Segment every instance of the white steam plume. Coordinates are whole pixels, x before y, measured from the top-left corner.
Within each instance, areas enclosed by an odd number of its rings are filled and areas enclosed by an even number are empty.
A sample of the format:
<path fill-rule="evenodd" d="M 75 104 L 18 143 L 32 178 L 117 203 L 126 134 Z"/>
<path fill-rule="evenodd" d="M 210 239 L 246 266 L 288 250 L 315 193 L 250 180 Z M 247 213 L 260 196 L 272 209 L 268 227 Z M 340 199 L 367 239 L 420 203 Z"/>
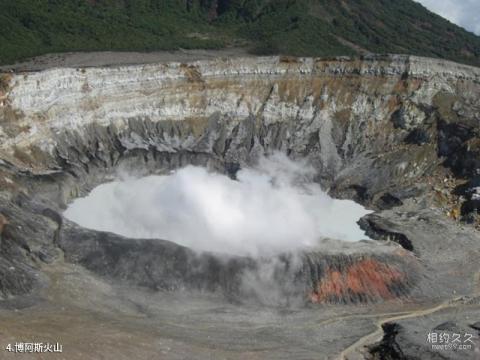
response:
<path fill-rule="evenodd" d="M 368 213 L 363 207 L 351 201 L 331 199 L 317 184 L 312 182 L 313 170 L 303 162 L 289 160 L 285 155 L 275 154 L 268 158 L 262 158 L 256 168 L 242 169 L 237 174 L 237 181 L 224 175 L 210 172 L 200 167 L 188 166 L 166 176 L 152 176 L 108 183 L 98 186 L 85 198 L 75 200 L 64 213 L 67 218 L 87 228 L 112 232 L 131 238 L 156 238 L 169 240 L 194 249 L 242 255 L 263 255 L 317 246 L 322 239 L 331 238 L 347 241 L 356 241 L 367 238 L 356 223 L 360 217 Z"/>

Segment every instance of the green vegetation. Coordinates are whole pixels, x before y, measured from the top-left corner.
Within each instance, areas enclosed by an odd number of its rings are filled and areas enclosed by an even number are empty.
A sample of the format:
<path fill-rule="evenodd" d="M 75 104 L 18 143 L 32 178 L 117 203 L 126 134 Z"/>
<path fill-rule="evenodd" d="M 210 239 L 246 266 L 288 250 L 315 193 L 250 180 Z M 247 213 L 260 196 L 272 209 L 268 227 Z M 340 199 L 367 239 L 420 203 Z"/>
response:
<path fill-rule="evenodd" d="M 0 63 L 11 63 L 18 60 L 46 53 L 70 51 L 114 50 L 133 50 L 142 51 L 202 48 L 219 48 L 227 46 L 246 45 L 256 54 L 274 54 L 322 56 L 349 55 L 366 51 L 380 53 L 405 53 L 444 58 L 480 66 L 480 37 L 466 31 L 431 13 L 417 3 L 408 0 L 169 0 L 0 0 Z"/>
<path fill-rule="evenodd" d="M 0 0 L 0 62 L 7 63 L 19 59 L 52 52 L 101 50 L 139 50 L 146 51 L 160 49 L 191 48 L 212 48 L 224 46 L 222 41 L 197 38 L 188 34 L 196 32 L 207 33 L 211 27 L 199 14 L 191 12 L 177 5 L 175 1 L 99 1 L 75 0 Z"/>

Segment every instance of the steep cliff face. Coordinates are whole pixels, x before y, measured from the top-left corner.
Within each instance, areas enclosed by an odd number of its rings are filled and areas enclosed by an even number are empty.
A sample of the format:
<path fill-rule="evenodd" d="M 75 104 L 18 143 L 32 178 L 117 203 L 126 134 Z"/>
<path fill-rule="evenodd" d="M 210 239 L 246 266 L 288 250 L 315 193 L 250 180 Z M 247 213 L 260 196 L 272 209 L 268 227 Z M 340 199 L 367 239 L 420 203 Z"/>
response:
<path fill-rule="evenodd" d="M 132 148 L 149 146 L 168 149 L 172 147 L 171 140 L 176 143 L 176 150 L 196 150 L 203 131 L 213 124 L 212 116 L 227 132 L 255 116 L 257 125 L 267 131 L 276 127 L 291 130 L 283 136 L 283 147 L 299 152 L 305 149 L 307 140 L 316 133 L 325 134 L 331 144 L 322 144 L 321 152 L 332 160 L 345 160 L 359 154 L 365 147 L 366 139 L 374 141 L 370 146 L 391 148 L 404 140 L 405 135 L 428 125 L 432 112 L 438 110 L 447 122 L 478 116 L 478 102 L 477 98 L 479 71 L 475 68 L 436 60 L 398 56 L 360 60 L 339 59 L 335 60 L 281 58 L 258 58 L 193 62 L 189 64 L 173 63 L 113 68 L 55 69 L 42 72 L 2 76 L 2 124 L 1 129 L 2 153 L 13 160 L 15 147 L 31 156 L 29 147 L 37 146 L 48 155 L 53 156 L 60 132 L 77 131 L 81 135 L 88 126 L 113 127 L 125 145 Z M 173 134 L 167 141 L 164 136 L 148 142 L 128 127 L 135 122 L 162 126 L 167 123 L 173 127 L 185 128 L 186 134 Z M 40 168 L 48 165 L 30 162 L 32 166 Z M 212 134 L 212 142 L 219 142 L 217 134 Z"/>
<path fill-rule="evenodd" d="M 141 149 L 162 152 L 185 152 L 208 153 L 232 163 L 244 163 L 257 153 L 267 150 L 278 149 L 294 154 L 315 158 L 321 177 L 342 187 L 344 178 L 361 165 L 359 177 L 356 189 L 381 187 L 387 189 L 390 181 L 414 181 L 446 157 L 448 165 L 461 175 L 475 174 L 476 160 L 467 161 L 458 152 L 476 153 L 475 136 L 480 105 L 478 99 L 480 72 L 475 68 L 442 61 L 412 57 L 394 56 L 360 60 L 340 59 L 333 60 L 284 58 L 279 57 L 205 61 L 111 68 L 55 69 L 39 72 L 3 76 L 0 133 L 2 158 L 22 168 L 38 172 L 60 168 L 73 157 L 81 156 L 80 162 L 88 162 L 88 156 L 111 158 L 113 145 L 125 152 Z M 376 181 L 371 173 L 383 173 Z"/>
<path fill-rule="evenodd" d="M 57 246 L 61 248 L 69 261 L 77 262 L 99 274 L 159 289 L 175 288 L 165 277 L 170 271 L 151 258 L 151 254 L 175 254 L 172 265 L 182 287 L 207 281 L 206 287 L 231 290 L 229 275 L 235 285 L 235 272 L 259 268 L 253 263 L 237 260 L 231 266 L 208 259 L 200 260 L 201 275 L 189 271 L 185 250 L 166 245 L 112 240 L 99 233 L 90 233 L 64 222 L 59 213 L 72 198 L 111 178 L 118 168 L 128 168 L 145 173 L 164 171 L 191 163 L 205 165 L 232 174 L 239 168 L 255 161 L 259 155 L 277 149 L 293 157 L 306 157 L 318 171 L 318 181 L 335 196 L 354 199 L 381 212 L 363 219 L 362 224 L 371 237 L 399 243 L 408 252 L 400 254 L 396 245 L 364 247 L 340 250 L 336 255 L 315 256 L 306 254 L 299 271 L 288 272 L 292 282 L 302 273 L 301 296 L 314 302 L 349 302 L 387 300 L 418 291 L 426 278 L 412 251 L 435 263 L 431 242 L 422 240 L 429 230 L 419 234 L 412 221 L 404 223 L 407 210 L 418 214 L 431 206 L 454 217 L 475 221 L 476 207 L 464 205 L 476 200 L 475 185 L 464 184 L 462 198 L 454 188 L 475 178 L 478 167 L 478 122 L 480 118 L 480 69 L 437 60 L 405 56 L 381 57 L 324 59 L 277 57 L 250 58 L 97 68 L 60 68 L 37 72 L 2 75 L 0 91 L 0 180 L 2 184 L 0 210 L 9 221 L 2 234 L 2 259 L 6 270 L 12 261 L 22 265 L 18 273 L 5 271 L 6 278 L 14 280 L 0 285 L 0 292 L 11 295 L 32 289 L 36 282 L 19 281 L 25 288 L 14 287 L 15 279 L 32 279 L 27 274 L 37 271 L 34 258 L 46 263 L 55 259 Z M 126 246 L 144 262 L 132 263 L 119 258 L 118 252 Z M 440 262 L 442 266 L 455 260 L 453 254 Z M 404 206 L 404 210 L 390 213 L 387 209 Z M 422 295 L 434 293 L 432 284 Z M 219 272 L 225 277 L 218 279 L 211 275 Z"/>

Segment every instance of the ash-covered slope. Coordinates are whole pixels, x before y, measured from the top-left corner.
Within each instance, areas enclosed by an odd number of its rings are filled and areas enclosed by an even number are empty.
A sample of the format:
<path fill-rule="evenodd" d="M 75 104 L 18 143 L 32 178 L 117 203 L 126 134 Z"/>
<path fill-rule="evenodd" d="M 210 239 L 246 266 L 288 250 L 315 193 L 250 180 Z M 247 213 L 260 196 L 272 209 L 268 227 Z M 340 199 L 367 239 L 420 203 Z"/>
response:
<path fill-rule="evenodd" d="M 390 300 L 416 305 L 469 297 L 477 301 L 479 264 L 473 260 L 480 252 L 480 239 L 476 229 L 479 156 L 480 69 L 438 60 L 405 56 L 329 59 L 269 57 L 95 68 L 60 68 L 30 73 L 2 74 L 0 117 L 0 210 L 3 226 L 0 245 L 0 292 L 6 301 L 26 293 L 37 294 L 37 287 L 49 287 L 47 269 L 63 261 L 81 265 L 110 284 L 147 288 L 159 291 L 219 292 L 232 302 L 254 298 L 269 305 L 294 302 L 346 304 L 385 302 L 388 309 L 397 307 Z M 318 172 L 317 181 L 334 196 L 353 199 L 377 211 L 360 221 L 373 241 L 351 246 L 336 243 L 316 252 L 302 254 L 294 267 L 288 257 L 274 260 L 273 277 L 264 278 L 266 261 L 235 257 L 227 261 L 218 254 L 197 255 L 168 241 L 135 240 L 79 228 L 59 215 L 69 201 L 114 177 L 118 168 L 143 174 L 160 173 L 189 164 L 203 165 L 233 175 L 241 167 L 254 163 L 258 156 L 277 149 L 293 158 L 307 158 Z M 445 313 L 449 318 L 469 309 L 466 301 L 452 306 L 457 313 Z"/>

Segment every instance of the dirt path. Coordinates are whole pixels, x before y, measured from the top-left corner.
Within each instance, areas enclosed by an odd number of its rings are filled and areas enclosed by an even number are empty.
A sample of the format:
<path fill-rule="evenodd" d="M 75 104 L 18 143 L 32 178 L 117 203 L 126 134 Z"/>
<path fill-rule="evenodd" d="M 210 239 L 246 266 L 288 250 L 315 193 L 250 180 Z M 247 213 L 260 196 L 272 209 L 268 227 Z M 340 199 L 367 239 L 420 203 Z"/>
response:
<path fill-rule="evenodd" d="M 376 324 L 377 328 L 376 331 L 363 337 L 343 351 L 339 356 L 337 360 L 359 360 L 364 358 L 359 351 L 365 346 L 380 341 L 384 334 L 382 326 L 387 323 L 393 322 L 395 321 L 413 318 L 420 317 L 432 314 L 444 309 L 459 306 L 458 302 L 462 300 L 462 297 L 458 297 L 448 300 L 434 307 L 420 310 L 416 310 L 408 313 L 399 315 L 394 313 L 396 315 L 379 320 Z"/>

